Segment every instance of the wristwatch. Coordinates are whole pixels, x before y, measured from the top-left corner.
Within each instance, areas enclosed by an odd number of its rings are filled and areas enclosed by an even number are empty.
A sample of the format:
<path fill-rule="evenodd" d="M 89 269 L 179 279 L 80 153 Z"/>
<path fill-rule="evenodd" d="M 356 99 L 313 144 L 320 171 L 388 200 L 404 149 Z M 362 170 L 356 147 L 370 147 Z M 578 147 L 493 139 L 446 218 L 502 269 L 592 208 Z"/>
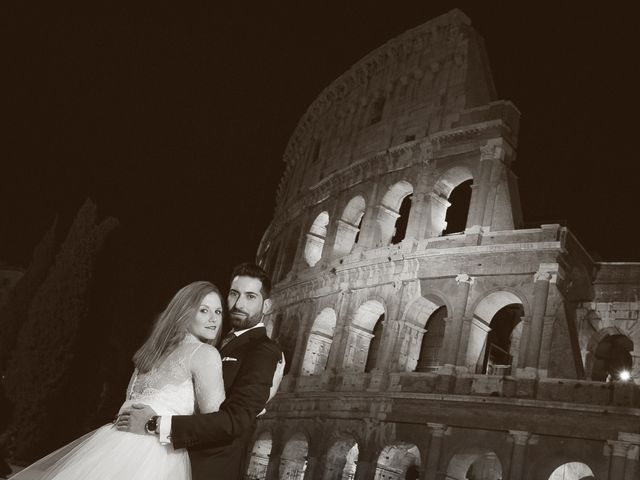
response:
<path fill-rule="evenodd" d="M 145 431 L 150 434 L 158 434 L 159 432 L 159 426 L 158 422 L 159 416 L 153 416 L 146 422 L 145 427 Z"/>

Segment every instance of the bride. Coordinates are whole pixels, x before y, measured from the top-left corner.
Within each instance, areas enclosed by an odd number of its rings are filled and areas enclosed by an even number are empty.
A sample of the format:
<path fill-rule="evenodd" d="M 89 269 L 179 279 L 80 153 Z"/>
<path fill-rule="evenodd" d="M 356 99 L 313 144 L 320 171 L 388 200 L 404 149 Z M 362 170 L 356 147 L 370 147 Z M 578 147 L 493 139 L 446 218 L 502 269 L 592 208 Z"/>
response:
<path fill-rule="evenodd" d="M 212 283 L 200 281 L 189 284 L 177 292 L 156 322 L 149 337 L 133 357 L 135 369 L 127 389 L 127 399 L 121 407 L 120 412 L 135 403 L 149 404 L 159 415 L 190 415 L 196 412 L 205 413 L 217 411 L 225 396 L 220 355 L 214 347 L 222 329 L 223 308 L 219 290 Z M 187 449 L 174 450 L 172 446 L 161 444 L 155 435 L 143 436 L 117 430 L 115 425 L 107 424 L 38 461 L 11 478 L 17 480 L 82 480 L 189 480 L 191 475 Z"/>

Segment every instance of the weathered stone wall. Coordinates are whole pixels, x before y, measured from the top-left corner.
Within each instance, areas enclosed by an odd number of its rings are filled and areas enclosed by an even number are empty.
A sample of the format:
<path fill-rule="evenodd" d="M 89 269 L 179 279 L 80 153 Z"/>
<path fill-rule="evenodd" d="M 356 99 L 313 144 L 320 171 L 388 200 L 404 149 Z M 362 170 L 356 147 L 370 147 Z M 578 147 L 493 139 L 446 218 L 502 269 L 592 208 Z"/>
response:
<path fill-rule="evenodd" d="M 517 184 L 510 167 L 516 154 L 519 111 L 509 102 L 497 100 L 481 40 L 462 12 L 454 11 L 403 34 L 365 57 L 323 91 L 298 123 L 285 154 L 286 169 L 279 191 L 275 216 L 261 243 L 257 257 L 274 278 L 274 310 L 264 321 L 285 352 L 288 366 L 278 395 L 260 422 L 252 461 L 254 478 L 435 478 L 473 476 L 485 479 L 545 479 L 573 461 L 599 478 L 635 479 L 638 460 L 640 401 L 638 302 L 640 265 L 595 263 L 569 231 L 558 224 L 523 230 Z M 602 351 L 613 337 L 633 362 L 631 381 L 590 381 L 594 370 L 603 369 Z M 473 181 L 463 231 L 445 235 L 454 189 Z"/>

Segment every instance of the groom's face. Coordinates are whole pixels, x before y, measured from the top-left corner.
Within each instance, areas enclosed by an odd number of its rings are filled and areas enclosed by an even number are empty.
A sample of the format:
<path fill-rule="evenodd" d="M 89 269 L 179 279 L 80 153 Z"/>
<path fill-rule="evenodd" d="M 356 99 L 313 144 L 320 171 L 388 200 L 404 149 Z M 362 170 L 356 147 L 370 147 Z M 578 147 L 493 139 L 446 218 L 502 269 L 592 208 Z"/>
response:
<path fill-rule="evenodd" d="M 270 300 L 263 298 L 261 291 L 262 285 L 261 281 L 257 278 L 245 276 L 236 276 L 232 281 L 228 297 L 228 308 L 232 326 L 234 330 L 242 330 L 250 328 L 254 326 L 261 321 L 263 314 L 268 313 L 270 306 Z"/>

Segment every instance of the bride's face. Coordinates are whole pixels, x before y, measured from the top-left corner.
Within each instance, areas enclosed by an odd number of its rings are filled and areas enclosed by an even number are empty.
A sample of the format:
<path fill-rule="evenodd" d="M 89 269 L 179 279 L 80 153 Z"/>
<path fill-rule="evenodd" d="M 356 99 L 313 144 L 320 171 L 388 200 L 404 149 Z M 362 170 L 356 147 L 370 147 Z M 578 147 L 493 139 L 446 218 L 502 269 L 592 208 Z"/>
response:
<path fill-rule="evenodd" d="M 220 298 L 216 293 L 212 292 L 204 297 L 197 311 L 195 316 L 187 328 L 189 332 L 201 340 L 205 341 L 216 340 L 222 327 L 222 316 L 223 312 Z"/>

